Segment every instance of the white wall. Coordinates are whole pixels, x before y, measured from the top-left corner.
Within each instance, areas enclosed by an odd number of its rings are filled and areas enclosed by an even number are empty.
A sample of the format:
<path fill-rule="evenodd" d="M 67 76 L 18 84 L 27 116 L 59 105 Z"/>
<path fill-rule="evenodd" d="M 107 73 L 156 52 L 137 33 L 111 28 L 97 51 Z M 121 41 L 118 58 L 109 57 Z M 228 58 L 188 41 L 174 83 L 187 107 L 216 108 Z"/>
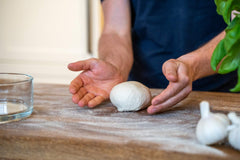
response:
<path fill-rule="evenodd" d="M 47 83 L 68 83 L 79 73 L 73 73 L 67 69 L 67 64 L 73 61 L 88 58 L 91 56 L 88 52 L 88 34 L 87 19 L 88 21 L 87 12 L 87 0 L 0 0 L 0 72 L 19 72 L 29 74 L 34 77 L 34 82 Z"/>

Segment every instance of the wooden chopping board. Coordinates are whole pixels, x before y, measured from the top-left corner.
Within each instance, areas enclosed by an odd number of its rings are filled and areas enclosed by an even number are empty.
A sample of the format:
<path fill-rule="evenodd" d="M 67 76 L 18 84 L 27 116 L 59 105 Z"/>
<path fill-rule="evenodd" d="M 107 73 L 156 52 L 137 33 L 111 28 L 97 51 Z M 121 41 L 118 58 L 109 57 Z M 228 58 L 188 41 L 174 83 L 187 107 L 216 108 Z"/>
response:
<path fill-rule="evenodd" d="M 212 146 L 205 146 L 198 143 L 195 136 L 195 130 L 197 122 L 200 118 L 199 103 L 203 100 L 209 101 L 213 112 L 218 112 L 227 113 L 230 111 L 236 111 L 239 115 L 240 111 L 240 94 L 207 92 L 192 92 L 189 97 L 177 105 L 172 110 L 156 115 L 148 115 L 146 110 L 135 112 L 117 112 L 116 108 L 109 102 L 107 102 L 93 109 L 79 107 L 71 102 L 71 96 L 68 91 L 68 86 L 63 85 L 39 84 L 34 87 L 34 112 L 29 118 L 19 121 L 0 125 L 0 158 L 13 159 L 60 159 L 99 159 L 128 159 L 133 160 L 138 159 L 191 159 L 195 160 L 200 159 L 240 159 L 240 152 L 231 148 L 228 143 Z M 158 89 L 152 89 L 152 94 L 156 95 L 162 91 Z"/>

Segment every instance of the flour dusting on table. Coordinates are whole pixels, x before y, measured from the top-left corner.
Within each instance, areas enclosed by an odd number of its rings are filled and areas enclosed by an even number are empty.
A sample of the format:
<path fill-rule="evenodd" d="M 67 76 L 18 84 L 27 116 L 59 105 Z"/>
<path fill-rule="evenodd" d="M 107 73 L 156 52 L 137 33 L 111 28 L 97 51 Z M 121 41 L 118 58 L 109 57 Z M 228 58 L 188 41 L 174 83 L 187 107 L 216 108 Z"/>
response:
<path fill-rule="evenodd" d="M 132 142 L 142 146 L 150 145 L 163 150 L 187 153 L 192 154 L 213 154 L 219 156 L 225 156 L 225 153 L 211 146 L 205 146 L 198 143 L 195 136 L 195 128 L 200 116 L 198 106 L 190 106 L 187 108 L 182 108 L 180 103 L 178 108 L 173 110 L 156 115 L 148 115 L 145 110 L 138 112 L 119 112 L 113 107 L 111 103 L 106 103 L 93 109 L 81 108 L 71 102 L 70 94 L 56 95 L 49 93 L 49 95 L 41 96 L 36 95 L 34 106 L 35 108 L 32 116 L 25 120 L 18 122 L 4 125 L 6 130 L 12 130 L 16 128 L 26 128 L 32 131 L 23 130 L 24 134 L 29 134 L 29 136 L 41 136 L 54 137 L 55 135 L 77 139 L 86 138 L 97 140 L 110 141 L 113 143 L 124 143 L 124 144 Z M 60 91 L 61 93 L 65 93 L 67 91 Z"/>

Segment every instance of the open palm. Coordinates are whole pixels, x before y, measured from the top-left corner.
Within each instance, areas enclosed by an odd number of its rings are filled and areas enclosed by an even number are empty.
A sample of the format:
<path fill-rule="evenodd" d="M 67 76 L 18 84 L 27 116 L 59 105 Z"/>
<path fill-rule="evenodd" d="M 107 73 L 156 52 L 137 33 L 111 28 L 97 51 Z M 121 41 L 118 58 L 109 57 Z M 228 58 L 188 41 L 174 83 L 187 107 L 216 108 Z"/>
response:
<path fill-rule="evenodd" d="M 109 95 L 112 88 L 113 87 L 117 84 L 123 81 L 123 79 L 117 68 L 112 65 L 112 64 L 105 62 L 104 61 L 92 58 L 87 60 L 75 62 L 68 65 L 68 68 L 73 71 L 84 71 L 78 75 L 71 83 L 69 89 L 72 94 L 73 94 L 72 98 L 73 102 L 77 104 L 82 107 L 84 106 L 93 107 L 101 103 L 109 98 Z"/>

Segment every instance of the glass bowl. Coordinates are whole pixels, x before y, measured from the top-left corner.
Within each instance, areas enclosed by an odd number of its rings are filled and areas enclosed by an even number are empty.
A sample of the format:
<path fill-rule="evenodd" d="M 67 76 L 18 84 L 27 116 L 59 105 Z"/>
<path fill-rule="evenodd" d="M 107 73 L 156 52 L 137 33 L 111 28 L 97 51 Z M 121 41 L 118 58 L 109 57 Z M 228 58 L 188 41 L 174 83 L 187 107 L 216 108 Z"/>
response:
<path fill-rule="evenodd" d="M 29 116 L 30 116 L 33 110 L 33 77 L 29 75 L 25 74 L 17 73 L 0 73 L 0 124 L 3 123 L 20 120 Z"/>

